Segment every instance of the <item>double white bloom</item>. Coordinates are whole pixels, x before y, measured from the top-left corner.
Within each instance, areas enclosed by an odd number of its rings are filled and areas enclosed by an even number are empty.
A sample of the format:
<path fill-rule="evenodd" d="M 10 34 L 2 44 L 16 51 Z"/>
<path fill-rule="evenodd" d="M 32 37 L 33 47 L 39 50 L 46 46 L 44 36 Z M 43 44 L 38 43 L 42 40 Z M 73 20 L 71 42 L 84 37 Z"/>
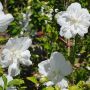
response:
<path fill-rule="evenodd" d="M 5 76 L 7 79 L 7 84 L 14 79 L 10 76 L 9 75 L 5 75 Z M 0 77 L 0 85 L 3 89 L 4 90 L 4 82 L 2 77 Z M 9 87 L 5 90 L 18 90 L 14 87 Z"/>
<path fill-rule="evenodd" d="M 12 38 L 7 41 L 9 42 L 7 42 L 5 47 L 3 51 L 2 52 L 2 56 L 0 62 L 0 63 L 4 69 L 5 68 L 8 67 L 8 74 L 12 76 L 15 76 L 19 74 L 20 72 L 19 66 L 20 64 L 27 65 L 28 66 L 32 64 L 31 60 L 30 62 L 30 57 L 31 55 L 29 50 L 27 50 L 32 43 L 32 40 L 27 37 L 22 37 L 20 38 Z"/>
<path fill-rule="evenodd" d="M 64 57 L 61 53 L 57 52 L 53 52 L 55 53 L 52 53 L 50 59 L 43 61 L 42 62 L 38 64 L 39 70 L 40 73 L 48 78 L 52 83 L 57 84 L 58 84 L 63 88 L 60 84 L 62 84 L 59 82 L 63 82 L 61 81 L 65 78 L 63 77 L 69 75 L 72 71 L 72 67 L 70 63 L 68 62 L 70 61 L 66 61 Z"/>
<path fill-rule="evenodd" d="M 7 28 L 11 21 L 12 22 L 14 20 L 13 16 L 10 14 L 6 14 L 2 11 L 3 9 L 3 7 L 0 1 L 0 32 L 4 32 Z"/>
<path fill-rule="evenodd" d="M 65 37 L 65 38 L 69 39 L 73 37 L 75 37 L 76 34 L 79 34 L 81 37 L 85 35 L 83 34 L 86 34 L 88 32 L 88 28 L 90 25 L 90 15 L 87 9 L 86 8 L 82 8 L 80 4 L 78 3 L 72 3 L 67 9 L 66 11 L 59 12 L 56 16 L 58 24 L 61 26 L 60 35 Z"/>

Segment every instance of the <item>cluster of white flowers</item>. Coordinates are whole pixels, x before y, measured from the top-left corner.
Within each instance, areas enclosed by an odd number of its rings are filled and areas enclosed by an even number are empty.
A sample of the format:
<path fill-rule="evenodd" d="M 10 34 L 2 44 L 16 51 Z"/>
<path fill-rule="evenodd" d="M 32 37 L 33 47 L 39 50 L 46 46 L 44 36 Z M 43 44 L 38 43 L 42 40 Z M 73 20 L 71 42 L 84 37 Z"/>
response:
<path fill-rule="evenodd" d="M 10 14 L 5 14 L 3 11 L 3 7 L 1 1 L 0 4 L 0 32 L 4 32 L 7 28 L 11 21 L 12 22 L 14 20 L 13 16 Z"/>
<path fill-rule="evenodd" d="M 30 55 L 31 57 L 30 51 L 28 49 L 31 45 L 32 44 L 32 40 L 28 37 L 19 37 L 21 38 L 16 37 L 14 38 L 10 38 L 6 44 L 6 46 L 4 48 L 0 57 L 0 66 L 1 64 L 3 68 L 8 68 L 8 75 L 6 75 L 7 79 L 8 82 L 12 80 L 13 78 L 10 76 L 15 76 L 20 74 L 20 64 L 27 65 L 25 66 L 29 66 L 33 63 L 32 62 L 30 59 Z M 67 11 L 59 12 L 56 16 L 58 24 L 61 26 L 60 35 L 63 36 L 68 39 L 75 36 L 77 34 L 81 35 L 79 36 L 84 36 L 84 34 L 88 32 L 88 28 L 90 24 L 90 15 L 87 9 L 81 8 L 81 5 L 78 3 L 72 3 L 67 9 Z M 56 85 L 60 86 L 61 90 L 68 90 L 68 80 L 64 77 L 68 75 L 72 72 L 72 67 L 69 61 L 66 61 L 64 57 L 61 53 L 57 52 L 53 52 L 51 55 L 50 59 L 43 61 L 42 62 L 38 64 L 39 69 L 38 70 L 41 75 L 48 78 L 49 81 L 44 84 L 47 85 L 47 86 L 56 84 Z M 1 3 L 0 4 L 0 32 L 2 32 L 6 30 L 11 21 L 13 21 L 13 16 L 10 14 L 4 14 L 3 9 L 3 7 Z M 30 20 L 30 15 L 32 14 L 24 14 L 23 12 L 23 16 L 24 26 L 23 28 L 25 31 L 28 25 Z M 50 20 L 52 20 L 52 16 L 53 9 L 50 9 L 50 12 L 45 15 L 51 18 Z M 0 77 L 0 84 L 3 88 L 4 87 L 4 83 L 2 77 Z M 16 90 L 16 88 L 10 87 L 6 90 Z M 44 8 L 42 6 L 41 12 L 43 13 Z"/>
<path fill-rule="evenodd" d="M 76 34 L 78 34 L 82 37 L 88 32 L 88 28 L 90 25 L 90 15 L 87 9 L 85 8 L 81 8 L 81 5 L 79 3 L 75 2 L 76 3 L 73 3 L 68 7 L 66 11 L 62 11 L 57 14 L 56 16 L 57 22 L 61 27 L 60 31 L 60 35 L 65 37 L 65 38 L 69 39 L 76 36 Z"/>
<path fill-rule="evenodd" d="M 31 56 L 30 51 L 28 49 L 31 44 L 32 44 L 32 40 L 28 37 L 19 37 L 21 38 L 16 37 L 14 38 L 10 38 L 6 44 L 6 45 L 2 51 L 0 57 L 0 65 L 2 65 L 2 68 L 7 68 L 8 66 L 8 75 L 6 75 L 7 81 L 7 83 L 12 80 L 13 80 L 12 76 L 16 76 L 16 75 L 20 74 L 20 64 L 26 65 L 28 66 L 32 64 L 32 60 L 31 62 L 30 57 Z M 10 22 L 14 20 L 13 16 L 10 14 L 3 14 L 5 13 L 1 10 L 3 10 L 3 7 L 0 1 L 0 32 L 4 32 L 7 28 L 10 23 Z M 0 86 L 4 87 L 4 82 L 1 76 L 0 78 Z M 17 89 L 13 87 L 10 87 L 5 90 L 17 90 Z M 25 21 L 27 20 L 25 19 L 27 18 L 25 15 L 23 16 Z M 25 26 L 27 23 L 28 22 L 26 22 Z"/>
<path fill-rule="evenodd" d="M 45 20 L 46 25 L 50 19 L 51 22 L 52 18 L 53 14 L 52 16 L 53 10 L 53 8 L 47 6 L 48 3 L 44 3 L 46 4 L 42 6 L 41 9 L 40 13 L 43 17 L 44 16 L 48 17 L 49 20 Z"/>
<path fill-rule="evenodd" d="M 72 67 L 69 61 L 65 61 L 65 59 L 63 55 L 61 53 L 57 52 L 53 52 L 51 55 L 50 59 L 43 61 L 42 62 L 38 64 L 39 70 L 40 73 L 45 76 L 49 78 L 48 79 L 51 81 L 46 83 L 47 86 L 51 84 L 52 86 L 52 84 L 56 84 L 60 86 L 62 90 L 68 86 L 68 84 L 65 78 L 64 77 L 68 75 L 72 72 Z M 65 84 L 61 84 L 64 82 L 65 82 Z"/>

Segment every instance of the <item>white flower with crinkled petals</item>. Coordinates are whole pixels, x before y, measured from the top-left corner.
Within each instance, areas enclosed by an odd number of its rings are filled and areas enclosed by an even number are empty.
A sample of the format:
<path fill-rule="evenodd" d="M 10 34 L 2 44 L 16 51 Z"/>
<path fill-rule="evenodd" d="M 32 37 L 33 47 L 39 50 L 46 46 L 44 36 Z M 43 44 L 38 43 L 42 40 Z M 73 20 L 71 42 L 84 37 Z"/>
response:
<path fill-rule="evenodd" d="M 50 85 L 50 83 L 53 84 L 51 83 L 58 84 L 64 77 L 65 76 L 69 75 L 72 71 L 72 67 L 69 61 L 65 61 L 65 60 L 64 56 L 60 53 L 58 52 L 54 52 L 53 54 L 52 52 L 50 59 L 43 61 L 42 62 L 38 64 L 39 69 L 39 73 L 40 73 L 46 77 L 51 81 L 49 84 L 47 82 L 46 85 Z"/>
<path fill-rule="evenodd" d="M 80 4 L 76 2 L 74 3 L 73 3 L 68 7 L 66 11 L 62 11 L 56 14 L 57 23 L 61 26 L 60 33 L 60 35 L 65 37 L 65 38 L 69 39 L 76 36 L 76 34 L 79 34 L 82 38 L 84 35 L 84 34 L 88 33 L 88 29 L 90 25 L 90 15 L 87 9 L 86 8 L 82 8 Z"/>
<path fill-rule="evenodd" d="M 10 38 L 6 44 L 6 45 L 3 51 L 2 50 L 2 54 L 0 62 L 3 68 L 9 67 L 8 68 L 8 74 L 12 76 L 15 76 L 19 74 L 20 72 L 19 65 L 22 64 L 28 66 L 32 64 L 31 60 L 30 62 L 30 57 L 31 55 L 29 50 L 27 50 L 31 44 L 32 42 L 32 40 L 28 37 L 23 37 L 19 38 Z"/>
<path fill-rule="evenodd" d="M 6 14 L 2 11 L 3 9 L 2 3 L 0 1 L 0 32 L 4 32 L 7 28 L 10 23 L 14 20 L 13 16 L 10 14 Z"/>
<path fill-rule="evenodd" d="M 14 79 L 12 77 L 8 75 L 4 75 L 7 79 L 7 84 L 11 81 Z M 2 77 L 0 77 L 0 85 L 4 90 L 4 82 Z M 7 89 L 5 90 L 17 90 L 16 87 L 7 87 Z"/>

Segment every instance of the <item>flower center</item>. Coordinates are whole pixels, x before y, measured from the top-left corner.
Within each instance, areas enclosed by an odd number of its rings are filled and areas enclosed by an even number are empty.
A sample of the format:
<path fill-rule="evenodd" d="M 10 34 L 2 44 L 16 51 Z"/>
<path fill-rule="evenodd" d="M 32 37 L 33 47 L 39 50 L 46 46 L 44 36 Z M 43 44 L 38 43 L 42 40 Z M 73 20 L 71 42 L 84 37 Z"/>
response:
<path fill-rule="evenodd" d="M 12 56 L 16 58 L 20 58 L 21 56 L 21 54 L 20 56 L 21 52 L 17 50 L 13 49 L 10 51 L 12 52 Z"/>

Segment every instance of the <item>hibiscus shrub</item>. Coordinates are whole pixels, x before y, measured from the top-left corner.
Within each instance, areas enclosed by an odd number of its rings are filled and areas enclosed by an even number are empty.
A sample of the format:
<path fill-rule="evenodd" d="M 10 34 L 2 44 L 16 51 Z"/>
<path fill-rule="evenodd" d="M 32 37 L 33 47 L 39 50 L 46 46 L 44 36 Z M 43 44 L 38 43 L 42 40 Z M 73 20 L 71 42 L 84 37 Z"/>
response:
<path fill-rule="evenodd" d="M 90 90 L 90 28 L 89 30 L 90 24 L 90 12 L 89 14 L 90 9 L 89 0 L 17 0 L 0 0 L 0 90 Z"/>

